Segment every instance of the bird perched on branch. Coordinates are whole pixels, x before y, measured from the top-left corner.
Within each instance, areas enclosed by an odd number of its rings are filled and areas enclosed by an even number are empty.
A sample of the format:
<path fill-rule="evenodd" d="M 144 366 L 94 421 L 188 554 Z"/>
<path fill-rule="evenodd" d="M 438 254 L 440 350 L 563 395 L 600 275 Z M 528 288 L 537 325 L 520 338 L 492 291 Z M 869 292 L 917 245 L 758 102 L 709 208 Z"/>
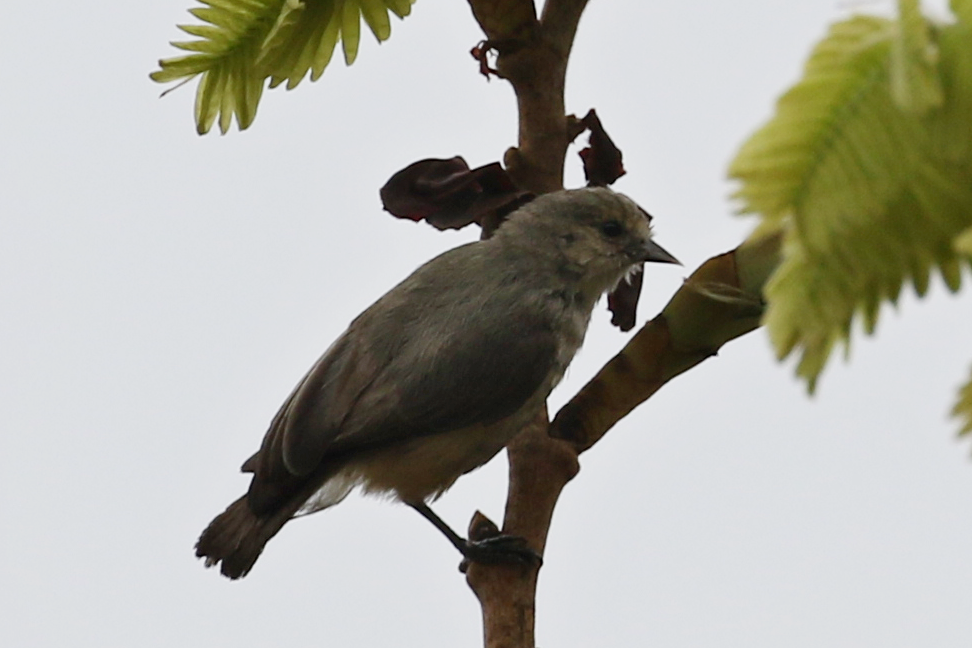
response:
<path fill-rule="evenodd" d="M 274 418 L 258 452 L 243 463 L 242 471 L 253 474 L 248 491 L 215 518 L 199 538 L 195 551 L 210 567 L 221 562 L 221 572 L 232 579 L 247 575 L 268 541 L 292 518 L 340 503 L 356 485 L 367 493 L 389 494 L 416 509 L 443 531 L 468 560 L 522 560 L 529 549 L 502 536 L 477 543 L 459 537 L 426 504 L 449 488 L 460 476 L 486 463 L 537 415 L 583 341 L 597 299 L 645 261 L 678 263 L 653 241 L 648 214 L 627 197 L 605 188 L 588 188 L 544 194 L 511 214 L 492 238 L 454 248 L 426 263 L 358 316 L 301 380 Z"/>

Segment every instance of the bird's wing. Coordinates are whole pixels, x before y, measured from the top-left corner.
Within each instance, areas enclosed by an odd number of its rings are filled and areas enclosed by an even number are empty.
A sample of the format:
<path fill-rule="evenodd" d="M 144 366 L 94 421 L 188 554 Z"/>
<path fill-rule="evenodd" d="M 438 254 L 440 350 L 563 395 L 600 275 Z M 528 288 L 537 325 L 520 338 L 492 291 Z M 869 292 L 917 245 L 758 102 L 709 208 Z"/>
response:
<path fill-rule="evenodd" d="M 448 268 L 438 267 L 434 278 L 414 289 L 395 289 L 362 314 L 309 371 L 273 420 L 260 451 L 243 466 L 256 474 L 257 481 L 267 484 L 291 482 L 316 470 L 328 456 L 378 446 L 404 438 L 459 429 L 476 424 L 490 424 L 514 413 L 547 381 L 557 360 L 557 338 L 542 314 L 525 303 L 520 292 L 504 286 L 489 286 L 473 300 L 452 281 L 437 281 L 438 277 L 448 277 Z"/>
<path fill-rule="evenodd" d="M 460 318 L 452 322 L 465 326 L 427 333 L 422 344 L 405 344 L 362 393 L 333 441 L 335 450 L 381 444 L 401 438 L 446 432 L 476 425 L 487 425 L 508 417 L 522 407 L 548 380 L 555 362 L 557 350 L 556 338 L 548 325 L 525 313 L 506 310 L 507 316 L 498 321 Z"/>
<path fill-rule="evenodd" d="M 325 450 L 337 434 L 342 422 L 369 384 L 381 372 L 381 364 L 374 349 L 370 349 L 355 336 L 353 327 L 335 341 L 298 384 L 278 411 L 271 423 L 259 450 L 243 464 L 242 470 L 253 474 L 248 494 L 249 504 L 254 512 L 261 513 L 273 510 L 302 488 L 303 484 L 319 466 Z"/>
<path fill-rule="evenodd" d="M 314 365 L 297 386 L 276 414 L 264 439 L 260 452 L 254 457 L 258 467 L 256 471 L 264 480 L 306 475 L 316 467 L 324 450 L 337 434 L 343 419 L 352 409 L 359 396 L 380 372 L 380 364 L 372 351 L 365 347 L 351 329 L 341 336 Z"/>

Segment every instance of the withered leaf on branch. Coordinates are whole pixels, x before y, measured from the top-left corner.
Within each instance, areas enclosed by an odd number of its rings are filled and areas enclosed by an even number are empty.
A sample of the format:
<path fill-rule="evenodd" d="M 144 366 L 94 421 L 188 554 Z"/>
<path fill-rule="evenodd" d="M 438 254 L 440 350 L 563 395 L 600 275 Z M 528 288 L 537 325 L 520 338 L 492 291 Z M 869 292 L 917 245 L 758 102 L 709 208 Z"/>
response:
<path fill-rule="evenodd" d="M 491 74 L 501 78 L 503 77 L 494 67 L 490 66 L 488 58 L 489 52 L 495 49 L 492 43 L 487 40 L 482 40 L 470 50 L 470 54 L 479 64 L 479 72 L 489 80 Z"/>
<path fill-rule="evenodd" d="M 622 162 L 622 153 L 604 129 L 594 109 L 592 109 L 578 122 L 590 132 L 589 145 L 579 153 L 583 163 L 585 176 L 589 186 L 606 186 L 612 184 L 625 173 Z M 624 331 L 632 330 L 636 322 L 637 307 L 641 291 L 643 274 L 640 272 L 619 283 L 608 297 L 608 307 L 612 314 L 611 323 Z M 650 217 L 646 212 L 646 219 Z"/>
<path fill-rule="evenodd" d="M 622 154 L 604 129 L 594 109 L 591 109 L 580 121 L 590 132 L 589 146 L 581 150 L 579 154 L 583 162 L 585 176 L 589 186 L 607 186 L 613 183 L 625 173 L 622 162 Z"/>
<path fill-rule="evenodd" d="M 636 321 L 637 307 L 642 287 L 644 265 L 643 263 L 639 271 L 624 279 L 617 286 L 608 296 L 608 307 L 612 315 L 611 324 L 626 332 L 632 329 L 635 325 Z"/>
<path fill-rule="evenodd" d="M 393 175 L 379 192 L 384 208 L 396 217 L 419 221 L 424 220 L 437 229 L 459 229 L 473 223 L 479 224 L 486 231 L 492 231 L 505 216 L 534 197 L 532 193 L 518 189 L 499 163 L 494 163 L 471 170 L 461 156 L 448 159 L 425 159 L 412 164 Z"/>

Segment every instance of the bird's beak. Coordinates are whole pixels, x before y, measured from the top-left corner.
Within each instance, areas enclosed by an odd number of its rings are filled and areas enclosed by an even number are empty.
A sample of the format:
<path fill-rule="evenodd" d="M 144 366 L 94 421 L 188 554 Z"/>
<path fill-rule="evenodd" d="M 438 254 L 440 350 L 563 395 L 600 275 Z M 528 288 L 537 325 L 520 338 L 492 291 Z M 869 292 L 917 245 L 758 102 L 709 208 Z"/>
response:
<path fill-rule="evenodd" d="M 642 260 L 646 262 L 673 263 L 671 264 L 683 265 L 676 258 L 659 245 L 652 240 L 648 240 L 644 247 Z"/>

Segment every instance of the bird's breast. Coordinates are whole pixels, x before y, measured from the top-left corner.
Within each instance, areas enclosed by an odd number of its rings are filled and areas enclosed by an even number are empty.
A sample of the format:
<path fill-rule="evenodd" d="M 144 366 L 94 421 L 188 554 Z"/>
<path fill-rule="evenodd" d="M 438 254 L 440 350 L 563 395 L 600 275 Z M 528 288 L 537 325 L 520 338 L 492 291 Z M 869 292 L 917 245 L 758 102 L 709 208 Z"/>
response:
<path fill-rule="evenodd" d="M 552 314 L 551 320 L 558 342 L 555 361 L 556 371 L 556 379 L 550 387 L 551 390 L 560 380 L 579 349 L 582 345 L 588 328 L 595 300 L 589 299 L 580 293 L 573 293 L 559 292 L 550 299 L 550 307 Z"/>

